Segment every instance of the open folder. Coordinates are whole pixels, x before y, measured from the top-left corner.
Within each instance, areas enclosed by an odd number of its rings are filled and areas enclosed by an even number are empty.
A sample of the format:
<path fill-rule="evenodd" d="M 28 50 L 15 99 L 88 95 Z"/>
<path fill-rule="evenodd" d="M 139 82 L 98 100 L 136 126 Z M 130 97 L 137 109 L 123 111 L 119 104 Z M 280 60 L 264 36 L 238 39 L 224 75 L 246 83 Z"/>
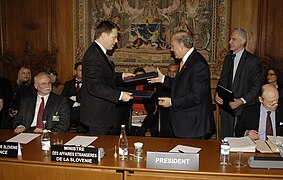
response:
<path fill-rule="evenodd" d="M 153 78 L 158 77 L 158 73 L 156 72 L 148 72 L 148 73 L 136 75 L 137 76 L 132 76 L 126 77 L 124 78 L 124 82 L 130 82 L 143 80 Z"/>
<path fill-rule="evenodd" d="M 218 84 L 216 89 L 216 93 L 217 92 L 219 97 L 223 100 L 223 104 L 221 105 L 218 104 L 220 108 L 221 108 L 227 112 L 228 113 L 232 115 L 234 114 L 234 110 L 230 107 L 229 102 L 233 102 L 234 101 L 234 97 L 233 92 Z"/>

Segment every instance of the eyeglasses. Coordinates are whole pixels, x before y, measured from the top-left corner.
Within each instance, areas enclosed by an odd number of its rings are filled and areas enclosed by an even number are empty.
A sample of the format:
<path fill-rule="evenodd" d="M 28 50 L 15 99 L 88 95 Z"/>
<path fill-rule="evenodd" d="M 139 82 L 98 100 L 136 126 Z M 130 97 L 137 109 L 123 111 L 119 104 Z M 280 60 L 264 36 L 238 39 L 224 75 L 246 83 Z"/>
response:
<path fill-rule="evenodd" d="M 42 83 L 37 83 L 38 85 L 46 87 L 47 85 L 48 87 L 51 86 L 52 83 L 50 82 L 46 82 Z"/>
<path fill-rule="evenodd" d="M 267 98 L 262 97 L 262 98 L 268 105 L 273 106 L 274 106 L 278 104 L 278 100 L 276 100 L 270 101 L 265 99 Z"/>

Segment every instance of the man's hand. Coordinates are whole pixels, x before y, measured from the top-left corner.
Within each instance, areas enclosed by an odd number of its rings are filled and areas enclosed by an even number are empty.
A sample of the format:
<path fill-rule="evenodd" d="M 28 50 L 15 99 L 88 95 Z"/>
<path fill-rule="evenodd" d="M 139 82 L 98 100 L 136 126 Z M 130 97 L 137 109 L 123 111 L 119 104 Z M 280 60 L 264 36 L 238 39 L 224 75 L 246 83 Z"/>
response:
<path fill-rule="evenodd" d="M 123 73 L 123 78 L 128 77 L 135 76 L 135 74 L 131 73 Z"/>
<path fill-rule="evenodd" d="M 223 99 L 219 97 L 217 91 L 215 94 L 215 100 L 217 104 L 222 105 L 223 103 Z"/>
<path fill-rule="evenodd" d="M 248 130 L 245 132 L 245 136 L 247 136 L 251 139 L 253 140 L 257 140 L 261 137 L 258 135 L 258 132 L 254 130 Z"/>
<path fill-rule="evenodd" d="M 157 68 L 158 76 L 159 77 L 153 78 L 148 79 L 148 82 L 151 83 L 164 83 L 162 81 L 164 77 L 164 76 L 159 69 L 160 68 Z"/>
<path fill-rule="evenodd" d="M 120 99 L 124 102 L 127 102 L 132 99 L 133 99 L 132 95 L 131 97 L 132 93 L 126 92 L 122 92 L 122 99 Z"/>
<path fill-rule="evenodd" d="M 3 99 L 0 99 L 0 111 L 1 111 L 4 105 Z"/>
<path fill-rule="evenodd" d="M 159 102 L 158 102 L 160 106 L 167 107 L 168 107 L 172 106 L 171 99 L 172 98 L 164 97 L 160 97 L 158 98 Z"/>
<path fill-rule="evenodd" d="M 76 102 L 76 96 L 70 96 L 69 99 Z"/>
<path fill-rule="evenodd" d="M 234 99 L 234 102 L 230 102 L 229 104 L 232 109 L 235 109 L 241 105 L 245 103 L 240 99 Z"/>
<path fill-rule="evenodd" d="M 36 133 L 42 133 L 43 131 L 43 129 L 41 128 L 37 128 L 33 131 Z"/>
<path fill-rule="evenodd" d="M 15 117 L 17 115 L 18 111 L 19 110 L 13 110 L 11 107 L 9 110 L 9 114 L 11 117 Z"/>
<path fill-rule="evenodd" d="M 26 130 L 27 129 L 23 126 L 21 125 L 17 127 L 14 131 L 16 133 L 20 133 Z"/>

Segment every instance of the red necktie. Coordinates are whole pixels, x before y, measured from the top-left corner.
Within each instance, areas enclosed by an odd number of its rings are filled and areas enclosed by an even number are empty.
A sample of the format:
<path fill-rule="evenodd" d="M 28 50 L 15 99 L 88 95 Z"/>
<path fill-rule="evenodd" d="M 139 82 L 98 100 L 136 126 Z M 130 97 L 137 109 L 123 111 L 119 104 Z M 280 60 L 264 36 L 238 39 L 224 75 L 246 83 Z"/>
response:
<path fill-rule="evenodd" d="M 267 111 L 266 126 L 266 135 L 273 135 L 272 125 L 271 120 L 271 116 L 270 118 L 271 111 Z"/>
<path fill-rule="evenodd" d="M 37 119 L 36 127 L 39 128 L 43 128 L 43 118 L 44 104 L 44 97 L 41 97 L 41 101 L 38 112 Z"/>
<path fill-rule="evenodd" d="M 80 81 L 76 81 L 76 92 L 79 92 L 80 90 Z"/>

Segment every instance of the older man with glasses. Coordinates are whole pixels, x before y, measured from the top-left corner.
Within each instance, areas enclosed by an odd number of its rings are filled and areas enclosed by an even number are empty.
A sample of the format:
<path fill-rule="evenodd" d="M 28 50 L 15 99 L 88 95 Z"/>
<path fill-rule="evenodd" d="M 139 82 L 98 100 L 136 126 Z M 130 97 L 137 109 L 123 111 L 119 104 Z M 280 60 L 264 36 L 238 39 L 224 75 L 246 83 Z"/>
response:
<path fill-rule="evenodd" d="M 34 81 L 34 85 L 37 90 L 37 95 L 32 97 L 28 97 L 22 100 L 20 106 L 18 115 L 15 118 L 13 122 L 13 127 L 15 132 L 18 133 L 25 131 L 43 132 L 43 121 L 46 121 L 46 129 L 56 132 L 65 132 L 68 130 L 70 122 L 70 112 L 67 100 L 67 98 L 63 96 L 57 95 L 51 92 L 52 90 L 52 85 L 50 76 L 46 73 L 42 72 L 35 76 Z"/>
<path fill-rule="evenodd" d="M 270 84 L 262 85 L 261 91 L 261 95 L 259 98 L 260 103 L 244 108 L 243 112 L 239 119 L 235 132 L 237 137 L 245 136 L 249 136 L 253 140 L 260 140 L 265 141 L 268 135 L 279 136 L 283 136 L 283 113 L 282 104 L 278 103 L 279 94 L 276 88 Z"/>

